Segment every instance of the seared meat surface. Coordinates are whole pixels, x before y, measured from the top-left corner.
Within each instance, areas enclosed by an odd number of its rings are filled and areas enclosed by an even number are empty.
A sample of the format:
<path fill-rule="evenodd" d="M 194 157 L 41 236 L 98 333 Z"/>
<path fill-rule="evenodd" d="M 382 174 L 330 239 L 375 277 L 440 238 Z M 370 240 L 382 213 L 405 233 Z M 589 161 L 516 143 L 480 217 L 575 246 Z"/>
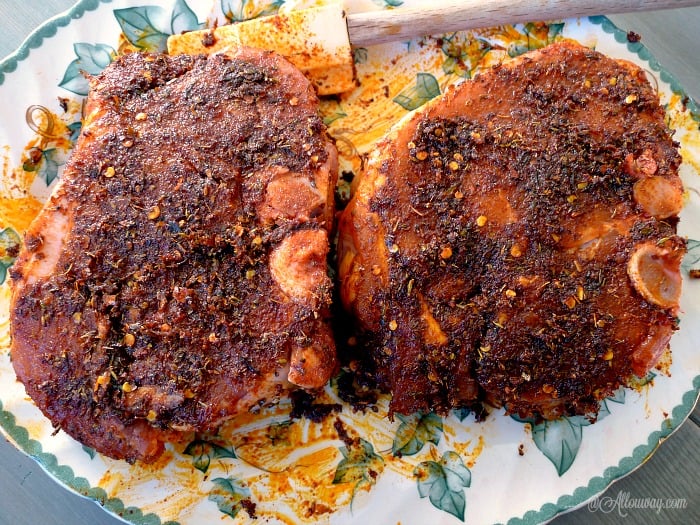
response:
<path fill-rule="evenodd" d="M 655 93 L 641 69 L 572 43 L 561 43 L 523 56 L 467 81 L 397 125 L 372 156 L 339 225 L 339 276 L 343 303 L 356 319 L 359 331 L 358 357 L 367 356 L 365 366 L 378 385 L 392 394 L 391 411 L 403 413 L 448 409 L 486 400 L 519 415 L 552 418 L 567 414 L 596 414 L 599 401 L 654 366 L 677 326 L 681 261 L 686 246 L 675 230 L 684 195 L 678 169 L 681 160 Z"/>
<path fill-rule="evenodd" d="M 126 54 L 92 80 L 83 130 L 60 183 L 26 235 L 24 248 L 13 270 L 12 359 L 17 375 L 42 412 L 71 436 L 113 458 L 152 461 L 161 454 L 164 442 L 194 431 L 212 431 L 234 413 L 276 400 L 290 388 L 316 389 L 324 385 L 336 367 L 335 347 L 328 321 L 331 283 L 327 273 L 328 240 L 334 212 L 333 195 L 337 174 L 337 153 L 317 113 L 317 97 L 303 75 L 275 53 L 243 48 L 230 56 L 200 57 Z"/>

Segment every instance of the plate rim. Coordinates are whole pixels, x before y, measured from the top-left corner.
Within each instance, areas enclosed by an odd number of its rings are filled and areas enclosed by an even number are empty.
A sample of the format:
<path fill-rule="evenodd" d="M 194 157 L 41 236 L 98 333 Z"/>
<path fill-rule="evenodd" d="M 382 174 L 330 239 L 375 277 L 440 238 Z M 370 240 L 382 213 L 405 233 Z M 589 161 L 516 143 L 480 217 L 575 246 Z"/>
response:
<path fill-rule="evenodd" d="M 522 515 L 509 518 L 506 525 L 530 525 L 541 524 L 581 507 L 610 488 L 613 484 L 639 468 L 656 452 L 663 441 L 678 430 L 689 417 L 700 398 L 700 373 L 693 378 L 692 384 L 693 388 L 682 395 L 681 402 L 672 409 L 670 416 L 661 423 L 661 429 L 650 433 L 645 444 L 636 446 L 630 455 L 620 459 L 617 465 L 606 468 L 601 476 L 595 476 L 568 494 L 563 494 L 554 502 L 547 502 L 538 509 L 529 510 Z M 4 408 L 0 398 L 0 434 L 5 434 L 19 451 L 33 459 L 55 481 L 72 492 L 93 501 L 116 518 L 137 525 L 174 525 L 178 522 L 163 522 L 160 516 L 154 513 L 144 514 L 142 509 L 136 506 L 126 507 L 120 497 L 109 497 L 104 489 L 92 486 L 86 478 L 76 476 L 72 466 L 60 464 L 55 454 L 44 451 L 41 442 L 30 438 L 26 428 L 17 424 L 15 415 Z M 89 11 L 97 10 L 104 4 L 111 4 L 114 0 L 79 0 L 68 9 L 48 19 L 30 33 L 15 51 L 0 60 L 0 87 L 4 84 L 7 75 L 16 71 L 20 63 L 30 58 L 32 50 L 40 48 L 46 39 L 55 36 L 59 29 L 66 27 Z M 615 25 L 606 15 L 580 17 L 601 28 L 604 32 L 612 35 L 619 44 L 626 44 L 627 50 L 649 66 L 669 86 L 674 94 L 684 97 L 686 107 L 695 114 L 700 114 L 700 106 L 683 88 L 675 76 L 664 68 L 642 42 L 629 42 L 626 32 Z"/>
<path fill-rule="evenodd" d="M 72 7 L 48 19 L 28 34 L 17 49 L 5 57 L 0 60 L 0 86 L 3 85 L 7 74 L 16 71 L 19 64 L 29 58 L 32 50 L 41 47 L 45 40 L 54 36 L 60 28 L 67 27 L 72 22 L 81 18 L 86 12 L 96 10 L 102 4 L 112 3 L 113 0 L 78 0 Z"/>

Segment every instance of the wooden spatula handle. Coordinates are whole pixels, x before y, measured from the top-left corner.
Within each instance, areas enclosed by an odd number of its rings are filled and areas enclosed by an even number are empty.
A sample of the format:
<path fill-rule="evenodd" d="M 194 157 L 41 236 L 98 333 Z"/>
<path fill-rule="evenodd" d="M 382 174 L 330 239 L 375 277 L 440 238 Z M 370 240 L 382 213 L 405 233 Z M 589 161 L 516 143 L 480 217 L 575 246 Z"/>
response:
<path fill-rule="evenodd" d="M 541 20 L 549 20 L 573 17 L 686 7 L 700 5 L 700 0 L 434 0 L 417 7 L 394 9 L 353 14 L 349 14 L 347 18 L 349 35 L 351 43 L 356 46 L 368 45 L 400 40 L 420 36 L 512 23 Z"/>

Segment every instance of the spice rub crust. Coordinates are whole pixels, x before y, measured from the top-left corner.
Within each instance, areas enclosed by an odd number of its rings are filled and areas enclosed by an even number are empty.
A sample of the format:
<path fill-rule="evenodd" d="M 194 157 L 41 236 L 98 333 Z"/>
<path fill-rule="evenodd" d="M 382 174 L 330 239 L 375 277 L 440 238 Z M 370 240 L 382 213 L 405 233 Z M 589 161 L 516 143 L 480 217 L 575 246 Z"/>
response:
<path fill-rule="evenodd" d="M 324 385 L 336 367 L 335 347 L 328 322 L 331 284 L 327 271 L 328 240 L 334 212 L 333 192 L 337 175 L 337 153 L 318 114 L 316 94 L 302 74 L 275 53 L 243 48 L 229 55 L 171 57 L 136 53 L 123 56 L 91 80 L 82 133 L 61 180 L 41 214 L 27 232 L 25 246 L 13 270 L 12 359 L 17 375 L 41 410 L 60 428 L 98 451 L 118 459 L 153 461 L 163 452 L 163 443 L 194 431 L 211 431 L 236 412 L 274 401 L 293 386 L 314 390 Z"/>
<path fill-rule="evenodd" d="M 599 401 L 654 366 L 676 328 L 680 287 L 680 264 L 686 244 L 675 232 L 684 192 L 677 172 L 681 160 L 657 96 L 640 68 L 573 43 L 560 43 L 525 55 L 468 80 L 397 125 L 373 155 L 339 224 L 339 272 L 342 301 L 357 321 L 360 361 L 364 361 L 365 373 L 392 395 L 391 410 L 402 413 L 434 410 L 443 411 L 485 400 L 520 416 L 554 418 L 567 414 L 596 414 Z"/>

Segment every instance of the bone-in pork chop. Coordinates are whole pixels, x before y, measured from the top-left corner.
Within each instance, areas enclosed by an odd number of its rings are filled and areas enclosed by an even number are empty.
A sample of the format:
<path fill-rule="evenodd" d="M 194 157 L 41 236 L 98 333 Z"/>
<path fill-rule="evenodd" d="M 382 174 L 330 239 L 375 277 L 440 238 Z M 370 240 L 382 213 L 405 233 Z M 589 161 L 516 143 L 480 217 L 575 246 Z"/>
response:
<path fill-rule="evenodd" d="M 684 197 L 678 173 L 680 157 L 656 95 L 640 68 L 572 43 L 561 43 L 531 53 L 494 68 L 463 84 L 400 123 L 374 152 L 339 225 L 339 271 L 343 303 L 357 320 L 361 353 L 369 355 L 369 372 L 380 386 L 392 393 L 391 410 L 403 413 L 433 409 L 444 411 L 485 399 L 523 417 L 596 413 L 599 401 L 654 366 L 677 326 L 681 262 L 686 243 L 676 235 L 676 225 Z"/>
<path fill-rule="evenodd" d="M 317 97 L 303 75 L 275 53 L 242 48 L 230 56 L 203 57 L 130 54 L 122 57 L 93 79 L 82 133 L 58 186 L 26 235 L 25 246 L 13 270 L 12 362 L 29 395 L 54 424 L 82 442 L 113 458 L 152 461 L 163 451 L 163 442 L 193 431 L 212 431 L 234 413 L 277 400 L 292 386 L 313 390 L 324 385 L 336 366 L 335 347 L 328 321 L 331 283 L 327 273 L 328 242 L 334 210 L 333 193 L 337 175 L 337 153 L 317 112 Z"/>

